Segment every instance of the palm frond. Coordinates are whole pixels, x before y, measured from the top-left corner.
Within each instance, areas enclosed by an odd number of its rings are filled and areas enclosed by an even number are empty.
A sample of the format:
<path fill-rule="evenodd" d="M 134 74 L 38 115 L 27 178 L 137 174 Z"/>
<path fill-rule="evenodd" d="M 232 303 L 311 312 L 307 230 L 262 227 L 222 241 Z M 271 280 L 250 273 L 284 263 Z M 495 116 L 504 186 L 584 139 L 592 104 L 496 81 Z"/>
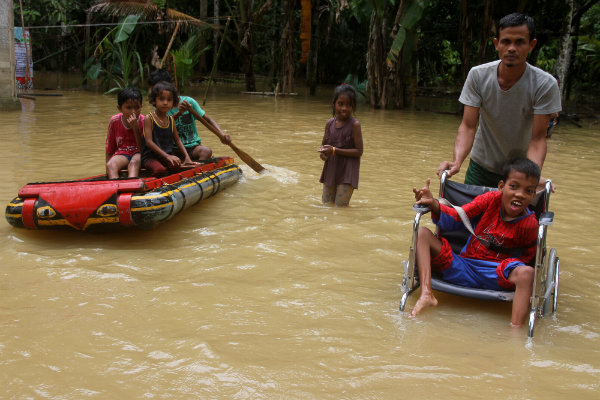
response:
<path fill-rule="evenodd" d="M 178 21 L 180 24 L 180 29 L 188 30 L 195 27 L 218 29 L 218 27 L 176 10 L 169 8 L 161 9 L 151 0 L 99 0 L 88 10 L 93 13 L 104 13 L 113 16 L 125 16 L 133 14 L 140 15 L 140 20 L 149 21 L 156 21 L 163 22 L 165 29 L 172 31 L 175 27 Z"/>

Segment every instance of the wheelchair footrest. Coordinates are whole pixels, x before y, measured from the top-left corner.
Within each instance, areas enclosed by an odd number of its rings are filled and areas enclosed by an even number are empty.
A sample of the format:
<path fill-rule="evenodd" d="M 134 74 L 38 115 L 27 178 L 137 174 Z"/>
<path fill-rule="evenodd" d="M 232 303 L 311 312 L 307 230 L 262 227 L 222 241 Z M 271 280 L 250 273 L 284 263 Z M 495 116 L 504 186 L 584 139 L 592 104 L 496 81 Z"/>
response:
<path fill-rule="evenodd" d="M 443 292 L 455 295 L 483 300 L 501 301 L 505 301 L 509 302 L 513 300 L 514 292 L 508 291 L 498 291 L 483 289 L 465 287 L 446 282 L 432 277 L 431 284 L 432 282 L 432 289 Z"/>

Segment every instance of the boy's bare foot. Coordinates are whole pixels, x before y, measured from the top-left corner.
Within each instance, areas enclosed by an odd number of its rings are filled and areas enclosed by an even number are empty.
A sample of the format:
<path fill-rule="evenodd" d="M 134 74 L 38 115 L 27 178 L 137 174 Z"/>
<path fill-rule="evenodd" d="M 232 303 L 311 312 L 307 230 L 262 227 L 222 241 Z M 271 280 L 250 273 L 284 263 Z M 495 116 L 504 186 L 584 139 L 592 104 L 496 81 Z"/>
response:
<path fill-rule="evenodd" d="M 434 307 L 438 305 L 438 301 L 437 300 L 432 293 L 427 294 L 422 294 L 417 301 L 414 307 L 410 313 L 410 317 L 414 317 L 420 313 L 424 309 L 428 307 Z"/>

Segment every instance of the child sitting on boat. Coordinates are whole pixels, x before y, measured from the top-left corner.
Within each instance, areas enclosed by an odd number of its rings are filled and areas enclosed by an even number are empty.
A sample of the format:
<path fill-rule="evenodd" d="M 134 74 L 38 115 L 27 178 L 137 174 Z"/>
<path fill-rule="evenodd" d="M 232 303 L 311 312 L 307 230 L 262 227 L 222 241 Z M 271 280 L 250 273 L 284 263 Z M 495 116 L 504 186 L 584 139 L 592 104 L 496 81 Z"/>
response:
<path fill-rule="evenodd" d="M 211 131 L 217 135 L 223 144 L 227 144 L 231 143 L 231 139 L 229 135 L 223 132 L 215 120 L 209 117 L 196 101 L 192 97 L 179 95 L 179 106 L 172 109 L 167 113 L 174 117 L 177 130 L 187 152 L 192 160 L 205 160 L 211 158 L 213 153 L 210 147 L 203 145 L 196 126 L 196 118 Z M 159 82 L 163 81 L 172 83 L 172 79 L 170 73 L 164 69 L 159 69 L 151 73 L 148 80 L 150 87 L 152 87 Z M 176 148 L 175 153 L 181 157 L 184 155 L 178 153 Z"/>
<path fill-rule="evenodd" d="M 442 280 L 463 286 L 495 290 L 506 290 L 515 289 L 512 308 L 511 326 L 520 326 L 527 315 L 532 289 L 534 270 L 529 264 L 534 260 L 538 230 L 538 221 L 534 213 L 528 208 L 536 193 L 536 187 L 540 178 L 540 170 L 537 164 L 527 159 L 516 159 L 505 165 L 503 178 L 498 185 L 498 191 L 489 191 L 477 197 L 472 201 L 462 206 L 464 222 L 459 213 L 462 213 L 461 208 L 442 204 L 434 198 L 429 188 L 430 180 L 426 181 L 425 187 L 419 190 L 413 188 L 417 204 L 429 206 L 433 221 L 441 230 L 448 231 L 464 229 L 467 223 L 473 224 L 473 233 L 459 255 L 454 253 L 446 239 L 437 237 L 428 228 L 419 227 L 416 246 L 416 256 L 421 288 L 420 296 L 410 315 L 414 317 L 424 309 L 439 304 L 431 290 L 431 273 L 432 269 L 441 275 Z"/>
<path fill-rule="evenodd" d="M 128 177 L 138 177 L 141 161 L 140 153 L 141 143 L 141 139 L 140 134 L 143 130 L 144 116 L 140 115 L 142 104 L 142 96 L 139 90 L 132 88 L 125 88 L 118 93 L 117 100 L 117 107 L 120 113 L 111 117 L 108 127 L 106 142 L 106 171 L 108 179 L 115 179 L 119 178 L 119 171 L 126 167 L 128 171 Z"/>
<path fill-rule="evenodd" d="M 171 83 L 162 81 L 154 85 L 149 95 L 149 100 L 151 104 L 155 106 L 155 110 L 146 116 L 144 123 L 144 137 L 145 141 L 142 152 L 142 164 L 147 169 L 155 176 L 159 175 L 163 175 L 168 171 L 175 172 L 181 169 L 182 160 L 173 153 L 174 149 L 177 148 L 184 155 L 183 164 L 194 165 L 197 163 L 192 162 L 181 141 L 177 132 L 173 118 L 166 113 L 174 107 L 178 105 L 179 101 L 177 90 Z"/>

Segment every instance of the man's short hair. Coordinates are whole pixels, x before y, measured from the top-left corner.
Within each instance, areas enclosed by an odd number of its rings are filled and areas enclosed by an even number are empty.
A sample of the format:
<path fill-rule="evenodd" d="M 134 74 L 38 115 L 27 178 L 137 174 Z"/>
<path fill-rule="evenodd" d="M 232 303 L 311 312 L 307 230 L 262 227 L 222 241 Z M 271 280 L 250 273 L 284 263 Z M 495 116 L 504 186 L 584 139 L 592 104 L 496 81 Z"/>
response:
<path fill-rule="evenodd" d="M 501 18 L 498 24 L 499 32 L 504 28 L 524 25 L 527 25 L 529 31 L 530 41 L 536 38 L 534 19 L 527 15 L 520 13 L 512 13 Z"/>

